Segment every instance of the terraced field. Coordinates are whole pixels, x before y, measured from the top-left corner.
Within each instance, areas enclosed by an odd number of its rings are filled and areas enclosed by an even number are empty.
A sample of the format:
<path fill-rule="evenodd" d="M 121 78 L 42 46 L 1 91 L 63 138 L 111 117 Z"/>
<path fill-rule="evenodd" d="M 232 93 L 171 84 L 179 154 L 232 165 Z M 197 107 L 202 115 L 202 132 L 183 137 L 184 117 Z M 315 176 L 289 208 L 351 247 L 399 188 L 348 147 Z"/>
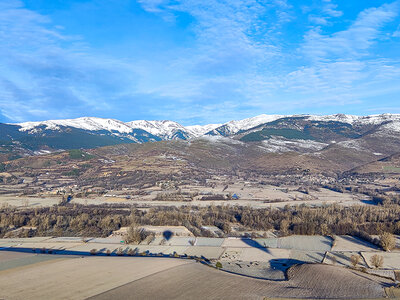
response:
<path fill-rule="evenodd" d="M 336 267 L 316 264 L 296 266 L 289 270 L 289 281 L 269 281 L 243 277 L 222 272 L 197 264 L 185 264 L 143 278 L 91 298 L 92 300 L 121 299 L 229 299 L 261 299 L 272 297 L 335 299 L 340 298 L 344 299 L 381 298 L 385 297 L 384 287 L 388 285 L 389 281 L 365 274 Z"/>
<path fill-rule="evenodd" d="M 60 299 L 158 299 L 259 299 L 279 297 L 341 299 L 381 298 L 385 296 L 384 288 L 393 286 L 395 281 L 349 269 L 351 254 L 361 253 L 363 257 L 382 252 L 352 237 L 340 236 L 334 247 L 339 247 L 342 251 L 332 251 L 332 238 L 319 236 L 292 236 L 272 239 L 196 238 L 194 246 L 188 244 L 188 237 L 175 237 L 170 240 L 168 245 L 123 245 L 114 237 L 99 239 L 68 237 L 48 237 L 0 239 L 0 299 L 50 299 L 55 295 Z M 385 274 L 394 274 L 393 268 L 398 268 L 399 251 L 385 253 L 385 266 L 391 269 L 371 269 L 363 264 L 358 265 L 383 276 L 392 277 Z M 137 249 L 139 256 L 132 257 L 126 252 L 127 247 Z M 221 272 L 213 268 L 218 260 L 223 264 Z M 193 256 L 210 266 L 197 263 L 186 256 Z M 331 255 L 337 256 L 336 265 L 329 265 Z M 280 248 L 264 248 L 261 243 L 275 246 Z M 91 255 L 94 248 L 97 255 Z"/>

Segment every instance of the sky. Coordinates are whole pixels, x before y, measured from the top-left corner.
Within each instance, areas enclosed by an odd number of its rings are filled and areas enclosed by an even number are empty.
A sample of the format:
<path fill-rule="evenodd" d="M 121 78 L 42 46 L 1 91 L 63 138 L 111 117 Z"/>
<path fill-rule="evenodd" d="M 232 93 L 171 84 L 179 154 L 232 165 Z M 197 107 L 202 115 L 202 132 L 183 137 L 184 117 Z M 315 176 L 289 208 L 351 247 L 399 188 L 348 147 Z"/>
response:
<path fill-rule="evenodd" d="M 0 122 L 19 122 L 94 116 L 128 121 L 140 119 L 177 121 L 185 125 L 217 123 L 263 114 L 328 114 L 343 113 L 359 115 L 386 113 L 400 113 L 400 1 L 356 0 L 157 0 L 0 0 Z"/>

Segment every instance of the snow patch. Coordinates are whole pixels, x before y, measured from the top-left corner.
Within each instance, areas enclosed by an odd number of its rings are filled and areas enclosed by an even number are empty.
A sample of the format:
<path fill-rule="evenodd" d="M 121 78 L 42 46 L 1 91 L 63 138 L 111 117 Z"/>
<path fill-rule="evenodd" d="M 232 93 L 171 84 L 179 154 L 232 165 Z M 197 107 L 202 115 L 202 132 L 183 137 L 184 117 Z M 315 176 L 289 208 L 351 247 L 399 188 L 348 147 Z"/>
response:
<path fill-rule="evenodd" d="M 392 131 L 396 132 L 400 132 L 400 121 L 395 120 L 391 122 L 382 126 L 384 130 Z"/>
<path fill-rule="evenodd" d="M 38 150 L 33 152 L 35 153 L 33 154 L 38 155 L 48 154 L 52 153 L 52 151 L 46 150 Z"/>
<path fill-rule="evenodd" d="M 307 152 L 311 152 L 318 151 L 328 146 L 328 144 L 309 140 L 304 140 L 298 139 L 292 140 L 276 137 L 271 137 L 270 139 L 262 141 L 262 148 L 269 152 L 287 152 L 292 151 Z"/>
<path fill-rule="evenodd" d="M 227 137 L 219 136 L 203 135 L 205 136 L 198 137 L 197 140 L 204 140 L 210 142 L 217 143 L 232 144 L 241 145 L 245 145 L 245 143 L 241 141 Z"/>
<path fill-rule="evenodd" d="M 339 145 L 346 148 L 355 149 L 361 151 L 365 150 L 364 149 L 360 144 L 358 141 L 354 140 L 350 140 L 346 141 L 342 141 L 337 143 Z"/>

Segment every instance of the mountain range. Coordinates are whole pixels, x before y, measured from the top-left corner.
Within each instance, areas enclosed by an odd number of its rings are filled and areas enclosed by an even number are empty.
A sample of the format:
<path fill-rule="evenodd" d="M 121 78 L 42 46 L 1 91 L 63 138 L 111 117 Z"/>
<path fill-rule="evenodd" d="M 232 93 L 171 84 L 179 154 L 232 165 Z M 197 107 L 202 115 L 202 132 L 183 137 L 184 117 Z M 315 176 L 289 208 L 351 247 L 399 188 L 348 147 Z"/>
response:
<path fill-rule="evenodd" d="M 241 120 L 236 120 L 221 124 L 216 124 L 185 126 L 173 121 L 152 121 L 140 120 L 125 122 L 113 119 L 107 119 L 92 117 L 11 124 L 0 123 L 0 156 L 3 161 L 23 156 L 76 148 L 90 148 L 127 143 L 140 143 L 175 140 L 189 140 L 199 138 L 208 138 L 212 140 L 224 138 L 243 143 L 252 143 L 268 152 L 314 152 L 336 144 L 346 148 L 358 149 L 362 151 L 366 149 L 375 155 L 393 154 L 400 149 L 400 114 L 388 114 L 361 116 L 339 114 L 333 115 L 262 115 Z"/>

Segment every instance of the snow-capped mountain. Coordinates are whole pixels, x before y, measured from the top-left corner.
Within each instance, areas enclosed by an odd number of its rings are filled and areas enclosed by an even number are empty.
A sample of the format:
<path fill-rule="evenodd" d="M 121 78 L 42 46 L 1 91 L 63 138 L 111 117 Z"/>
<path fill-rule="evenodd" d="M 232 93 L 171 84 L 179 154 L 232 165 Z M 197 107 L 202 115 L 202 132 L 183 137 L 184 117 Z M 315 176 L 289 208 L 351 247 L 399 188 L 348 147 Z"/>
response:
<path fill-rule="evenodd" d="M 32 133 L 44 130 L 59 130 L 63 127 L 70 127 L 90 131 L 107 131 L 116 134 L 132 134 L 135 129 L 140 129 L 160 138 L 164 140 L 187 139 L 200 136 L 217 127 L 223 124 L 210 124 L 202 126 L 200 125 L 189 126 L 185 127 L 176 122 L 167 120 L 154 121 L 142 120 L 137 120 L 128 122 L 124 122 L 113 119 L 106 119 L 94 117 L 81 117 L 83 118 L 71 119 L 52 120 L 33 122 L 28 122 L 13 124 L 20 126 L 19 131 Z"/>
<path fill-rule="evenodd" d="M 207 132 L 208 135 L 218 135 L 227 136 L 235 134 L 240 131 L 249 129 L 265 123 L 271 122 L 286 116 L 282 115 L 269 115 L 264 114 L 241 120 L 236 120 L 230 121 L 215 128 Z"/>
<path fill-rule="evenodd" d="M 315 115 L 302 115 L 309 120 L 319 121 L 323 121 L 327 122 L 330 121 L 341 122 L 353 125 L 375 125 L 382 124 L 386 122 L 400 122 L 400 114 L 381 114 L 377 115 L 361 116 L 341 114 L 336 114 L 332 115 L 327 115 L 323 116 Z"/>
<path fill-rule="evenodd" d="M 36 129 L 34 128 L 42 127 L 46 130 L 59 130 L 61 126 L 64 127 L 72 127 L 92 131 L 98 131 L 105 130 L 111 132 L 128 133 L 132 133 L 132 127 L 121 121 L 113 119 L 106 119 L 94 117 L 84 117 L 80 118 L 72 119 L 54 120 L 51 120 L 35 122 L 27 122 L 15 124 L 21 126 L 20 131 L 30 131 Z"/>
<path fill-rule="evenodd" d="M 333 122 L 339 122 L 349 124 L 354 126 L 387 124 L 387 128 L 400 131 L 400 122 L 400 114 L 387 114 L 364 116 L 346 115 L 342 114 L 328 115 L 269 115 L 264 114 L 241 120 L 235 120 L 222 124 L 215 124 L 184 126 L 176 122 L 167 120 L 154 121 L 140 120 L 125 122 L 113 119 L 106 119 L 94 117 L 85 117 L 74 119 L 51 120 L 35 122 L 27 122 L 16 124 L 12 124 L 20 126 L 19 131 L 33 132 L 40 129 L 51 130 L 58 130 L 62 127 L 71 127 L 89 131 L 107 131 L 111 133 L 130 134 L 136 129 L 140 129 L 160 138 L 164 140 L 181 139 L 187 139 L 204 135 L 216 135 L 229 136 L 254 128 L 258 126 L 285 118 L 302 118 L 310 121 Z"/>
<path fill-rule="evenodd" d="M 204 135 L 209 132 L 223 125 L 224 124 L 209 124 L 205 125 L 197 125 L 187 126 L 185 127 L 192 135 L 196 137 Z"/>
<path fill-rule="evenodd" d="M 183 139 L 187 139 L 195 136 L 179 123 L 172 121 L 165 120 L 159 121 L 135 120 L 137 121 L 133 121 L 125 123 L 127 125 L 131 128 L 135 128 L 144 130 L 148 132 L 165 140 Z"/>
<path fill-rule="evenodd" d="M 249 130 L 263 124 L 269 123 L 284 118 L 303 118 L 310 121 L 333 122 L 337 122 L 344 123 L 356 126 L 371 125 L 377 125 L 385 123 L 391 123 L 386 126 L 392 130 L 400 131 L 400 114 L 385 114 L 365 116 L 348 115 L 344 114 L 324 115 L 269 115 L 264 114 L 241 120 L 232 120 L 215 128 L 205 133 L 209 135 L 215 135 L 228 136 L 236 134 L 241 131 Z"/>
<path fill-rule="evenodd" d="M 262 115 L 241 120 L 236 120 L 221 124 L 215 124 L 184 126 L 176 122 L 167 120 L 159 121 L 136 120 L 130 122 L 92 117 L 84 117 L 75 119 L 53 120 L 37 122 L 28 122 L 16 124 L 0 124 L 0 140 L 9 143 L 13 143 L 17 146 L 35 151 L 46 149 L 56 150 L 78 148 L 88 148 L 125 143 L 141 143 L 165 140 L 185 140 L 200 137 L 222 136 L 234 140 L 244 142 L 263 142 L 259 145 L 265 150 L 268 144 L 272 151 L 282 148 L 301 151 L 297 149 L 315 149 L 319 147 L 304 147 L 305 143 L 322 146 L 336 144 L 342 147 L 348 147 L 355 144 L 359 145 L 363 144 L 363 148 L 373 149 L 377 153 L 381 153 L 390 148 L 394 151 L 400 146 L 400 114 L 386 114 L 366 116 L 345 115 L 341 114 L 331 115 Z"/>

